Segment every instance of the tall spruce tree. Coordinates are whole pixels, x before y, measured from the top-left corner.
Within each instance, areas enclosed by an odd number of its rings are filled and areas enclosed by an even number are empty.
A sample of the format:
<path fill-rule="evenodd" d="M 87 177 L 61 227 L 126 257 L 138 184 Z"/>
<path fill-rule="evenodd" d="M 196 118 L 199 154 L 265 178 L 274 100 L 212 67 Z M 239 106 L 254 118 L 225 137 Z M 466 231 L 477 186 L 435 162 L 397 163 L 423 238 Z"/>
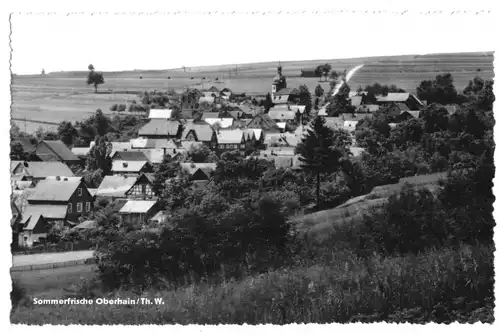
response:
<path fill-rule="evenodd" d="M 341 159 L 343 156 L 342 150 L 337 147 L 334 134 L 330 128 L 326 127 L 324 118 L 318 116 L 313 121 L 310 128 L 305 135 L 302 140 L 297 146 L 295 152 L 299 156 L 299 160 L 302 164 L 302 169 L 311 173 L 316 176 L 316 205 L 320 206 L 320 179 L 321 173 L 332 172 L 338 170 L 341 165 Z"/>

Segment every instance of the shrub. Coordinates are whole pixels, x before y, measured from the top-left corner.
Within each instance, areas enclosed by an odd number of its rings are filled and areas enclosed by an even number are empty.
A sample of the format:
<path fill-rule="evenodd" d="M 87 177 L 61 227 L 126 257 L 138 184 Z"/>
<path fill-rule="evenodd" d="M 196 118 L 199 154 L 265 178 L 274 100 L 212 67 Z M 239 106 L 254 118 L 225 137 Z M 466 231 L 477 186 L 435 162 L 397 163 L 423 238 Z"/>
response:
<path fill-rule="evenodd" d="M 122 112 L 126 111 L 126 105 L 124 104 L 120 104 L 118 107 L 118 112 Z"/>
<path fill-rule="evenodd" d="M 110 107 L 110 111 L 117 111 L 118 109 L 118 105 L 116 104 L 114 104 Z"/>
<path fill-rule="evenodd" d="M 167 278 L 170 282 L 182 284 L 199 280 L 206 276 L 239 277 L 250 272 L 260 271 L 280 266 L 283 260 L 290 256 L 286 251 L 291 226 L 282 210 L 284 204 L 267 196 L 264 196 L 251 206 L 234 206 L 223 216 L 217 219 L 205 218 L 196 213 L 190 212 L 173 219 L 170 229 L 164 229 L 161 234 L 151 235 L 144 231 L 124 230 L 111 225 L 108 229 L 106 251 L 97 261 L 101 280 L 108 286 L 131 286 L 143 289 L 151 286 L 161 278 Z"/>

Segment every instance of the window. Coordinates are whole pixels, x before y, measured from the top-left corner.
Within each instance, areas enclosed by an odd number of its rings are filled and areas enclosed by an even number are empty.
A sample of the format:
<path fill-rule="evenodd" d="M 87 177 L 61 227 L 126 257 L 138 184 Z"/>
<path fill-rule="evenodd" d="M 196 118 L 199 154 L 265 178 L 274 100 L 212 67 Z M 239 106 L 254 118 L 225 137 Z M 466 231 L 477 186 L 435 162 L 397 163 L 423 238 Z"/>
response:
<path fill-rule="evenodd" d="M 240 147 L 242 149 L 246 148 L 245 147 L 245 144 L 241 144 Z"/>
<path fill-rule="evenodd" d="M 146 194 L 146 184 L 142 184 L 141 186 L 141 190 L 143 194 Z"/>
<path fill-rule="evenodd" d="M 86 211 L 89 212 L 90 212 L 91 208 L 91 203 L 90 202 L 86 202 Z"/>
<path fill-rule="evenodd" d="M 77 212 L 80 213 L 82 212 L 83 208 L 82 208 L 83 206 L 82 202 L 78 202 L 77 205 Z"/>
<path fill-rule="evenodd" d="M 71 213 L 72 211 L 72 205 L 70 202 L 68 205 L 68 213 Z"/>
<path fill-rule="evenodd" d="M 78 188 L 78 196 L 82 196 L 82 188 Z"/>

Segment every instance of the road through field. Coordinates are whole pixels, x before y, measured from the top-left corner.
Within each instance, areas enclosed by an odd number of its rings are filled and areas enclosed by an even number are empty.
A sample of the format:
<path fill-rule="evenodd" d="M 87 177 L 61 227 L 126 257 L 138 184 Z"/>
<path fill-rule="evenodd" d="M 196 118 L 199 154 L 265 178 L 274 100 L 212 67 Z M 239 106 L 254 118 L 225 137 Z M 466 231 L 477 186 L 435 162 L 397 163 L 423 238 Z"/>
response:
<path fill-rule="evenodd" d="M 13 268 L 18 267 L 36 265 L 51 264 L 69 262 L 74 261 L 78 261 L 92 258 L 94 251 L 92 250 L 85 250 L 81 251 L 66 252 L 54 253 L 45 253 L 26 255 L 13 255 Z"/>

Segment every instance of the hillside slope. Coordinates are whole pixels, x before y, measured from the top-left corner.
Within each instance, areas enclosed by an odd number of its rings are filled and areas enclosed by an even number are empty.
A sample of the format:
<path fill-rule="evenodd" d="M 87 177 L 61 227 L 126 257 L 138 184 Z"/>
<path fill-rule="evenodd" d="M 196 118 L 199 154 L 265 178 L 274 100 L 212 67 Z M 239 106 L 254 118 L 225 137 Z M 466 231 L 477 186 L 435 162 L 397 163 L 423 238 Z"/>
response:
<path fill-rule="evenodd" d="M 315 239 L 321 240 L 327 237 L 332 228 L 338 225 L 346 223 L 351 224 L 359 223 L 363 219 L 363 214 L 374 208 L 384 205 L 390 196 L 399 193 L 405 183 L 420 187 L 424 187 L 428 189 L 433 193 L 438 191 L 439 187 L 438 182 L 442 179 L 446 178 L 446 173 L 434 173 L 436 174 L 423 175 L 405 178 L 402 178 L 397 184 L 385 185 L 376 187 L 368 194 L 356 197 L 337 207 L 297 217 L 292 220 L 299 232 Z"/>

